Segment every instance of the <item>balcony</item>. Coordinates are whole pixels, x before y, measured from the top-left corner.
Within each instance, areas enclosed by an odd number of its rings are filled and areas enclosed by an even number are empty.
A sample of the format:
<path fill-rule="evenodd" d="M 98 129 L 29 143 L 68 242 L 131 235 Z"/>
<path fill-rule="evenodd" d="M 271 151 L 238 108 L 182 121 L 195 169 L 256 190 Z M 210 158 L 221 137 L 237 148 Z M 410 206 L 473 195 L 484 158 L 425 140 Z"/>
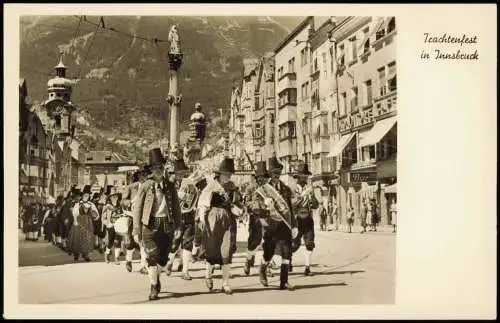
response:
<path fill-rule="evenodd" d="M 296 79 L 296 73 L 292 72 L 294 73 L 286 73 L 282 76 L 280 77 L 278 81 L 277 88 L 278 93 L 279 93 L 284 90 L 292 88 L 297 88 Z"/>
<path fill-rule="evenodd" d="M 291 137 L 288 137 L 281 139 L 279 145 L 278 157 L 281 158 L 287 156 L 295 156 L 296 154 L 296 147 L 295 143 L 296 139 Z"/>
<path fill-rule="evenodd" d="M 265 113 L 264 109 L 259 109 L 261 110 L 254 110 L 253 114 L 253 118 L 251 118 L 255 121 L 263 119 L 265 117 Z"/>
<path fill-rule="evenodd" d="M 297 110 L 295 105 L 290 104 L 286 104 L 279 108 L 278 113 L 278 125 L 280 125 L 286 122 L 291 121 L 296 121 L 297 119 Z"/>
<path fill-rule="evenodd" d="M 329 136 L 321 136 L 319 141 L 313 141 L 312 147 L 313 149 L 312 153 L 314 154 L 323 153 L 328 153 L 330 150 L 330 143 Z"/>
<path fill-rule="evenodd" d="M 376 162 L 375 158 L 371 158 L 371 159 L 363 161 L 358 162 L 351 165 L 351 169 L 354 170 L 358 170 L 362 169 L 371 168 L 376 166 Z"/>
<path fill-rule="evenodd" d="M 393 116 L 397 114 L 397 91 L 393 91 L 380 97 L 375 100 L 374 116 L 376 120 L 378 120 Z"/>

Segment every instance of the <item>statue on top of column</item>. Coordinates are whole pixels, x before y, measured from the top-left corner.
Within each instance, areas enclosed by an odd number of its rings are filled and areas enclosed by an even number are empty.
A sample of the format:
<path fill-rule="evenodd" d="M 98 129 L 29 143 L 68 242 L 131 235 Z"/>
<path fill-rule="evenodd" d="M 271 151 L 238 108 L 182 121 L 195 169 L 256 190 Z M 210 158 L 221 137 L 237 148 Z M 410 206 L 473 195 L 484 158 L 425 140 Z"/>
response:
<path fill-rule="evenodd" d="M 173 25 L 170 30 L 168 37 L 168 41 L 170 42 L 170 53 L 173 54 L 181 54 L 180 42 L 177 25 Z"/>

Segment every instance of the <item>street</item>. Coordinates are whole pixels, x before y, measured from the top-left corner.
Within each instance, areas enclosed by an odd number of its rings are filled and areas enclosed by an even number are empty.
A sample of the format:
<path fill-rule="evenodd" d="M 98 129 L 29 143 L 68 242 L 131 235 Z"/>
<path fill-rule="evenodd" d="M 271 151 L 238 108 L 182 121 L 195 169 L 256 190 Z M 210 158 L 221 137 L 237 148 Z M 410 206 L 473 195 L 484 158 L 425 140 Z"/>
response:
<path fill-rule="evenodd" d="M 162 292 L 159 299 L 153 303 L 186 304 L 310 304 L 390 304 L 395 302 L 395 249 L 396 235 L 388 228 L 383 228 L 378 232 L 371 232 L 362 235 L 357 231 L 350 234 L 341 232 L 327 231 L 316 233 L 316 248 L 313 255 L 312 268 L 315 276 L 309 277 L 303 276 L 304 267 L 303 246 L 293 256 L 294 269 L 290 276 L 290 283 L 296 287 L 295 291 L 279 291 L 279 270 L 274 270 L 274 276 L 269 279 L 269 287 L 263 287 L 259 282 L 257 265 L 253 267 L 249 277 L 245 276 L 243 272 L 246 244 L 247 230 L 244 226 L 238 230 L 238 249 L 233 260 L 231 285 L 234 291 L 234 295 L 226 295 L 218 291 L 221 287 L 221 270 L 216 270 L 214 274 L 214 291 L 208 292 L 204 284 L 204 267 L 202 263 L 191 264 L 191 282 L 180 279 L 181 273 L 174 271 L 170 277 L 162 274 Z M 138 261 L 134 261 L 132 274 L 126 271 L 123 259 L 120 266 L 104 263 L 102 255 L 96 252 L 91 255 L 92 263 L 74 263 L 72 257 L 46 242 L 32 242 L 19 240 L 20 303 L 29 304 L 148 304 L 149 285 L 147 276 L 138 273 L 139 267 Z M 261 252 L 257 252 L 256 264 L 260 263 Z"/>

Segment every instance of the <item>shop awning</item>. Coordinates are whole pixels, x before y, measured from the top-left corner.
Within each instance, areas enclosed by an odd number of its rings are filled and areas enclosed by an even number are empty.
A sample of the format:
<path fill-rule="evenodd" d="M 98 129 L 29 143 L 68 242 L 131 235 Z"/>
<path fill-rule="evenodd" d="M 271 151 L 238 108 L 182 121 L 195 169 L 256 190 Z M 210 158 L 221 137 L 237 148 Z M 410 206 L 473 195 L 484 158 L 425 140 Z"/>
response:
<path fill-rule="evenodd" d="M 397 183 L 396 183 L 394 184 L 393 184 L 389 186 L 384 187 L 384 193 L 392 193 L 396 194 L 397 192 Z"/>
<path fill-rule="evenodd" d="M 352 139 L 356 134 L 357 133 L 350 133 L 350 134 L 342 136 L 339 141 L 336 142 L 333 146 L 331 151 L 328 155 L 327 157 L 336 157 L 343 151 L 346 146 Z"/>
<path fill-rule="evenodd" d="M 374 145 L 380 141 L 392 128 L 396 124 L 397 120 L 396 116 L 389 118 L 376 122 L 372 129 L 365 135 L 360 139 L 360 147 Z"/>

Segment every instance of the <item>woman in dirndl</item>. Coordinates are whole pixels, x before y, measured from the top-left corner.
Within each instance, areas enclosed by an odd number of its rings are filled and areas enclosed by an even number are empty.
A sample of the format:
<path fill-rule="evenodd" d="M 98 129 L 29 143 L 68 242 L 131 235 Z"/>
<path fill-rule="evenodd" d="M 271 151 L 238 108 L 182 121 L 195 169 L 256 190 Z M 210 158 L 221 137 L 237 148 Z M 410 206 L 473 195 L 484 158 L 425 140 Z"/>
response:
<path fill-rule="evenodd" d="M 213 289 L 213 283 L 212 276 L 214 265 L 220 265 L 222 270 L 222 290 L 227 294 L 232 294 L 232 290 L 229 285 L 231 263 L 233 254 L 236 250 L 236 220 L 235 215 L 241 215 L 242 211 L 232 203 L 234 191 L 234 184 L 230 181 L 231 177 L 234 172 L 234 159 L 225 158 L 221 163 L 219 169 L 215 171 L 215 176 L 213 180 L 208 182 L 207 186 L 203 190 L 200 196 L 198 204 L 198 209 L 200 222 L 202 229 L 202 243 L 205 251 L 203 257 L 206 262 L 205 284 L 210 291 Z"/>
<path fill-rule="evenodd" d="M 74 220 L 68 236 L 69 250 L 73 255 L 75 261 L 78 261 L 80 254 L 86 262 L 91 261 L 89 254 L 93 249 L 94 236 L 92 219 L 98 215 L 98 211 L 95 205 L 90 200 L 90 185 L 86 185 L 83 190 L 81 200 L 73 206 L 72 212 L 73 214 Z"/>
<path fill-rule="evenodd" d="M 393 233 L 396 233 L 397 221 L 397 206 L 395 198 L 393 198 L 391 202 L 390 210 L 391 218 L 391 224 L 393 227 Z"/>

